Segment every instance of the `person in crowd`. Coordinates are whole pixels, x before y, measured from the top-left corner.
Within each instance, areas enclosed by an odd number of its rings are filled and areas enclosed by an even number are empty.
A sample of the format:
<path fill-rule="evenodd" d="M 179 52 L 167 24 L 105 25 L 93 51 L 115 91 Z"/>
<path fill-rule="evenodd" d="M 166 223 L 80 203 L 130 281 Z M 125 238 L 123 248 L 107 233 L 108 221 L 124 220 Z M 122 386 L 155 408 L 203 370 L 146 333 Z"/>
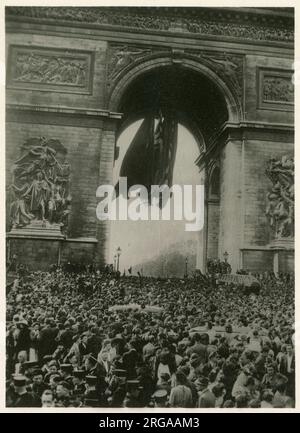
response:
<path fill-rule="evenodd" d="M 273 401 L 274 396 L 273 392 L 269 389 L 265 389 L 262 395 L 261 404 L 261 408 L 268 408 L 268 409 L 273 407 L 272 403 Z"/>
<path fill-rule="evenodd" d="M 287 391 L 291 397 L 295 398 L 295 358 L 294 351 L 291 343 L 286 346 L 286 353 L 281 359 L 279 363 L 279 372 L 286 376 L 288 380 L 287 387 Z"/>
<path fill-rule="evenodd" d="M 200 377 L 197 382 L 198 388 L 198 396 L 199 394 L 198 407 L 201 408 L 214 408 L 215 406 L 216 401 L 216 397 L 214 393 L 210 390 L 208 386 L 209 382 L 207 378 L 205 377 Z"/>
<path fill-rule="evenodd" d="M 22 375 L 15 375 L 13 381 L 14 388 L 15 394 L 15 399 L 13 399 L 11 406 L 14 407 L 23 407 L 23 408 L 36 406 L 34 399 L 31 393 L 28 392 L 27 389 L 26 385 L 27 381 L 26 377 Z"/>
<path fill-rule="evenodd" d="M 55 401 L 53 392 L 50 390 L 48 389 L 44 391 L 41 397 L 41 403 L 43 408 L 48 408 L 55 407 Z"/>
<path fill-rule="evenodd" d="M 177 407 L 188 408 L 192 407 L 192 393 L 190 389 L 187 385 L 187 381 L 186 377 L 183 372 L 178 372 L 175 376 L 175 385 L 171 390 L 169 401 L 170 408 L 171 407 L 175 408 Z"/>

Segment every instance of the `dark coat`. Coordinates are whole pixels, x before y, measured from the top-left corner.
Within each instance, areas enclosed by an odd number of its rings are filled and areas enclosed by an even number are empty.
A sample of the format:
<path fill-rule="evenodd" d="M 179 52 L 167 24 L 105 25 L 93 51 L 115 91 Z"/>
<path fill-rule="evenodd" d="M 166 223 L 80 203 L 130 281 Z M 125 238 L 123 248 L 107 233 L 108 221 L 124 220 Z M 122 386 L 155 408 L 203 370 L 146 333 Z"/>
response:
<path fill-rule="evenodd" d="M 30 393 L 27 392 L 23 394 L 18 396 L 12 405 L 12 407 L 36 407 L 36 403 L 33 397 Z"/>

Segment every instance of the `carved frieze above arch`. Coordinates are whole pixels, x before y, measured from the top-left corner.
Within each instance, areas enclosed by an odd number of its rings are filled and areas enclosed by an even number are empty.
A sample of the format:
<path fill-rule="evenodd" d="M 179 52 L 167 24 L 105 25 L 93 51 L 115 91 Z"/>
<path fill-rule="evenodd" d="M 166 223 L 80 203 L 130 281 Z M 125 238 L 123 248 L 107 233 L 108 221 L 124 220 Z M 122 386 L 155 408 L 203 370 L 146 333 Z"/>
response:
<path fill-rule="evenodd" d="M 155 59 L 164 58 L 169 59 L 169 64 L 184 65 L 187 59 L 197 62 L 210 70 L 220 78 L 228 87 L 236 99 L 241 113 L 243 109 L 243 90 L 244 56 L 225 52 L 219 52 L 203 50 L 198 50 L 166 48 L 157 46 L 150 46 L 131 44 L 111 44 L 108 49 L 107 74 L 107 84 L 108 94 L 112 93 L 113 89 L 118 83 L 122 76 L 138 65 Z"/>
<path fill-rule="evenodd" d="M 243 93 L 243 86 L 244 60 L 244 56 L 225 52 L 215 52 L 202 50 L 202 51 L 190 50 L 186 53 L 198 58 L 198 60 L 211 69 L 224 80 L 235 93 L 238 98 L 242 103 Z"/>
<path fill-rule="evenodd" d="M 109 87 L 113 85 L 113 82 L 117 80 L 120 75 L 124 70 L 132 65 L 154 53 L 160 52 L 164 53 L 164 49 L 157 49 L 153 47 L 142 46 L 130 44 L 110 44 L 108 50 L 107 73 L 107 84 Z"/>
<path fill-rule="evenodd" d="M 251 12 L 246 8 L 242 8 L 168 7 L 6 7 L 6 14 L 11 19 L 31 20 L 39 22 L 43 21 L 51 24 L 68 23 L 76 25 L 91 25 L 106 28 L 112 27 L 142 32 L 166 32 L 205 36 L 217 38 L 229 38 L 238 40 L 269 41 L 292 43 L 294 39 L 293 15 L 291 11 L 286 11 L 281 8 L 276 8 L 272 11 L 252 8 Z"/>

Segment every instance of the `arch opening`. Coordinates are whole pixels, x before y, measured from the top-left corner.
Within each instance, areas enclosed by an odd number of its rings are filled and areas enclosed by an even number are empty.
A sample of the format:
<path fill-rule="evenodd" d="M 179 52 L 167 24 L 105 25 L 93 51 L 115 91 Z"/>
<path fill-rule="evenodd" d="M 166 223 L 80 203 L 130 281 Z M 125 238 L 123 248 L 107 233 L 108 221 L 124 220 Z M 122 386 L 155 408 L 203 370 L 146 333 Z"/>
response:
<path fill-rule="evenodd" d="M 224 123 L 229 120 L 229 115 L 228 104 L 224 95 L 213 81 L 205 75 L 181 66 L 173 65 L 158 67 L 137 76 L 126 88 L 119 100 L 117 111 L 123 113 L 123 119 L 121 127 L 136 116 L 151 114 L 157 115 L 159 109 L 170 112 L 180 118 L 181 122 L 190 125 L 197 125 L 198 130 L 206 141 L 219 130 Z"/>
<path fill-rule="evenodd" d="M 121 91 L 113 91 L 113 98 L 117 111 L 124 115 L 117 134 L 117 157 L 114 167 L 114 179 L 115 185 L 121 172 L 124 159 L 129 157 L 134 137 L 144 119 L 152 116 L 156 126 L 161 110 L 176 119 L 178 127 L 176 156 L 174 166 L 172 183 L 197 185 L 203 183 L 196 162 L 201 153 L 205 152 L 207 142 L 218 133 L 226 121 L 232 120 L 233 102 L 210 77 L 192 68 L 176 64 L 157 65 L 159 66 L 146 68 L 143 73 L 139 73 L 132 79 L 122 77 L 124 87 Z M 203 239 L 203 234 L 191 233 L 187 236 L 179 235 L 178 225 L 167 222 L 169 229 L 164 230 L 162 222 L 154 229 L 154 222 L 150 221 L 146 223 L 142 221 L 126 221 L 127 226 L 122 222 L 114 222 L 111 226 L 111 237 L 110 254 L 112 263 L 116 245 L 122 243 L 121 247 L 129 259 L 122 258 L 124 269 L 134 266 L 144 270 L 144 274 L 160 276 L 183 276 L 185 269 L 185 262 L 188 261 L 188 272 L 191 274 L 199 263 L 199 244 Z M 219 185 L 220 171 L 215 171 L 212 178 L 213 182 L 208 193 L 215 199 L 219 199 Z M 142 173 L 144 169 L 142 159 L 133 152 L 129 167 L 138 167 L 138 172 Z M 176 183 L 176 170 L 182 170 L 180 180 Z M 136 225 L 131 231 L 130 225 Z M 132 252 L 134 243 L 136 251 Z M 149 234 L 149 242 L 145 240 Z M 157 243 L 152 244 L 155 238 Z M 171 242 L 166 242 L 167 237 Z M 147 251 L 146 256 L 143 251 Z"/>
<path fill-rule="evenodd" d="M 196 269 L 197 247 L 197 234 L 185 231 L 186 220 L 177 221 L 173 219 L 174 199 L 170 199 L 171 221 L 129 221 L 111 221 L 110 248 L 110 263 L 114 263 L 114 256 L 118 247 L 122 248 L 122 255 L 120 259 L 120 273 L 132 268 L 133 275 L 140 271 L 143 275 L 161 277 L 183 277 L 185 270 L 185 261 L 188 257 L 188 271 L 190 275 Z M 199 153 L 198 143 L 194 135 L 183 125 L 179 122 L 178 127 L 176 155 L 173 172 L 173 185 L 190 185 L 194 188 L 199 182 L 199 170 L 195 163 Z M 131 143 L 143 120 L 143 118 L 128 125 L 118 137 L 117 145 L 120 150 L 118 159 L 114 162 L 113 179 L 114 184 L 118 183 L 123 162 L 130 148 Z M 128 205 L 133 202 L 129 198 Z"/>

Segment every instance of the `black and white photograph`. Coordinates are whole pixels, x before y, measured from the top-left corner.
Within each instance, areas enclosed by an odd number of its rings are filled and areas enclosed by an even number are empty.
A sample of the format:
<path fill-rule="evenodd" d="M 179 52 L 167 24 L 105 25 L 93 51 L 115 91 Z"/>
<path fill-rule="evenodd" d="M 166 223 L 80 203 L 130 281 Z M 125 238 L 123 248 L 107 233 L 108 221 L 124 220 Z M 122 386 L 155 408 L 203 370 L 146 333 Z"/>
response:
<path fill-rule="evenodd" d="M 294 7 L 278 7 L 244 7 L 196 5 L 143 6 L 83 4 L 79 5 L 29 5 L 6 5 L 5 10 L 5 121 L 6 281 L 6 296 L 1 301 L 6 313 L 5 408 L 25 411 L 42 410 L 144 411 L 176 409 L 194 411 L 275 411 L 296 408 L 295 234 L 294 177 L 294 90 L 298 82 L 294 52 Z"/>

